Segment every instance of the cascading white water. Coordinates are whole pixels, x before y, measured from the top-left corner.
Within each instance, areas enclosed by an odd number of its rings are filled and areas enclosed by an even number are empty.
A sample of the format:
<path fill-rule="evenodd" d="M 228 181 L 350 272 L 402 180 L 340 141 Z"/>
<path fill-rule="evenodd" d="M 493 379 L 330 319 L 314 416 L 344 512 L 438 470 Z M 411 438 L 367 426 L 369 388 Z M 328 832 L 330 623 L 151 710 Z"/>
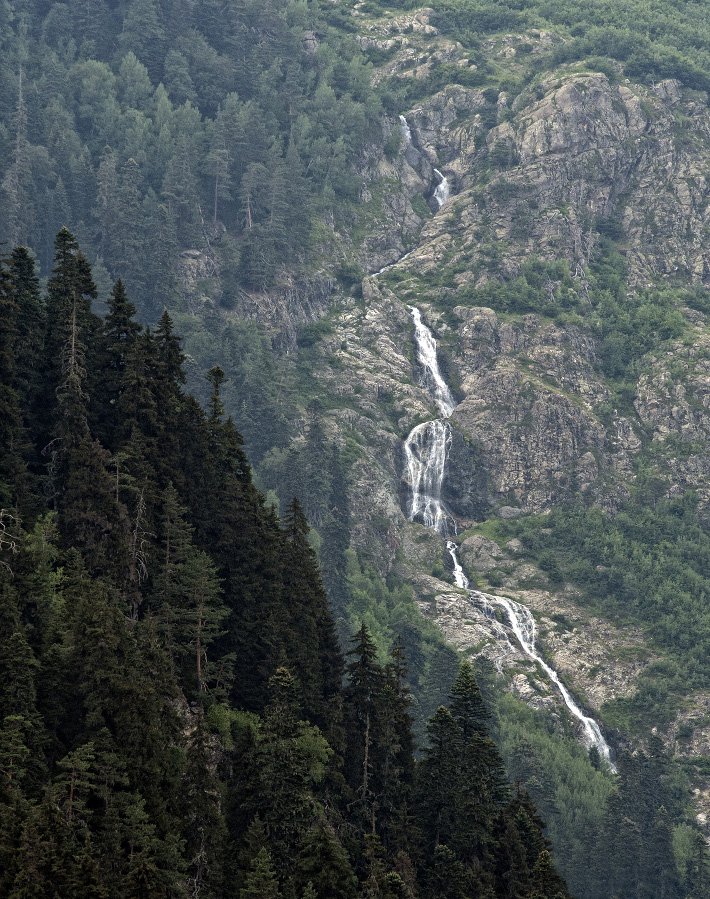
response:
<path fill-rule="evenodd" d="M 441 208 L 445 202 L 449 199 L 450 193 L 450 185 L 447 177 L 439 170 L 435 168 L 433 173 L 438 177 L 439 181 L 434 192 L 434 199 L 437 204 L 437 208 Z"/>
<path fill-rule="evenodd" d="M 408 519 L 420 522 L 444 535 L 456 532 L 455 522 L 443 505 L 441 497 L 448 453 L 451 442 L 451 428 L 445 420 L 436 419 L 416 426 L 410 433 L 404 444 L 408 483 L 412 492 Z M 421 383 L 435 402 L 444 419 L 448 419 L 454 410 L 456 403 L 439 369 L 435 339 L 430 329 L 423 323 L 420 310 L 413 306 L 409 308 L 415 327 L 415 340 L 418 362 L 421 367 Z"/>
<path fill-rule="evenodd" d="M 406 260 L 410 256 L 411 256 L 414 250 L 410 250 L 410 251 L 406 253 L 393 262 L 389 263 L 384 266 L 379 270 L 374 273 L 374 277 L 380 275 L 394 266 Z"/>
<path fill-rule="evenodd" d="M 469 590 L 469 598 L 474 602 L 474 593 L 479 597 L 475 600 L 475 604 L 483 613 L 488 621 L 487 629 L 494 636 L 498 644 L 502 649 L 498 656 L 493 659 L 495 666 L 499 673 L 502 673 L 503 667 L 503 661 L 508 657 L 517 653 L 509 638 L 509 629 L 502 625 L 499 621 L 496 615 L 495 606 L 486 599 L 483 594 L 479 594 L 475 591 Z"/>
<path fill-rule="evenodd" d="M 399 118 L 402 136 L 405 150 L 411 143 L 412 139 L 412 134 L 411 129 L 407 120 L 404 115 L 400 115 Z"/>
<path fill-rule="evenodd" d="M 420 310 L 412 305 L 410 311 L 414 323 L 417 360 L 422 370 L 422 383 L 438 407 L 443 419 L 437 419 L 418 425 L 411 431 L 404 444 L 408 481 L 411 491 L 409 519 L 419 521 L 446 537 L 457 532 L 455 521 L 445 508 L 441 496 L 451 438 L 451 428 L 447 421 L 455 409 L 455 400 L 439 369 L 436 342 L 431 330 L 423 323 Z M 478 604 L 489 618 L 496 636 L 506 647 L 504 655 L 514 652 L 509 638 L 493 611 L 496 606 L 505 610 L 512 631 L 525 654 L 542 668 L 558 690 L 569 711 L 581 724 L 584 744 L 589 748 L 595 747 L 600 757 L 614 770 L 610 749 L 596 721 L 586 715 L 576 703 L 556 672 L 538 653 L 535 646 L 536 632 L 534 617 L 527 607 L 508 598 L 491 595 L 472 590 L 458 558 L 456 542 L 447 538 L 446 546 L 453 563 L 453 575 L 456 586 L 467 591 L 472 600 Z"/>
<path fill-rule="evenodd" d="M 422 378 L 422 384 L 428 391 L 436 403 L 444 419 L 450 417 L 456 405 L 455 401 L 448 386 L 441 375 L 438 362 L 436 341 L 430 329 L 423 323 L 420 310 L 412 305 L 409 309 L 415 325 L 415 341 L 417 349 L 417 359 L 423 369 Z"/>
<path fill-rule="evenodd" d="M 411 489 L 410 520 L 418 521 L 442 534 L 449 532 L 451 520 L 441 501 L 441 494 L 447 457 L 451 439 L 450 426 L 445 422 L 438 419 L 419 425 L 412 430 L 404 445 L 409 485 Z"/>
<path fill-rule="evenodd" d="M 488 606 L 497 606 L 504 609 L 509 620 L 511 628 L 525 654 L 541 666 L 560 693 L 569 711 L 582 724 L 583 741 L 587 748 L 596 747 L 600 757 L 614 770 L 609 747 L 596 721 L 583 713 L 554 669 L 546 663 L 536 650 L 536 627 L 534 619 L 529 609 L 523 605 L 508 598 L 486 594 L 473 590 L 469 592 L 473 599 L 480 600 Z"/>
<path fill-rule="evenodd" d="M 454 582 L 459 588 L 468 590 L 469 586 L 469 581 L 464 572 L 457 555 L 456 549 L 456 545 L 454 541 L 448 540 L 446 544 L 449 553 L 452 559 L 453 565 L 453 570 Z"/>

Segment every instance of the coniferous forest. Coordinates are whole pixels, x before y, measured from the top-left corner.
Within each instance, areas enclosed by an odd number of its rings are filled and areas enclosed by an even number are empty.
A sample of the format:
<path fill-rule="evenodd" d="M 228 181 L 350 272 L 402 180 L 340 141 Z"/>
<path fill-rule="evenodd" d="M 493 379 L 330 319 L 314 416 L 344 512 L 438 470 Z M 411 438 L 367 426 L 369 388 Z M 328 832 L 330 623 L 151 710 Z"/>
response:
<path fill-rule="evenodd" d="M 426 746 L 415 760 L 406 659 L 399 648 L 383 666 L 365 625 L 342 656 L 303 511 L 295 500 L 282 522 L 254 486 L 240 436 L 219 398 L 224 372 L 213 367 L 206 411 L 184 390 L 182 346 L 167 312 L 152 329 L 141 327 L 122 282 L 115 283 L 104 320 L 90 310 L 96 291 L 90 267 L 69 230 L 60 230 L 46 293 L 41 292 L 30 253 L 17 247 L 3 263 L 0 284 L 2 422 L 0 570 L 0 897 L 34 897 L 244 897 L 510 897 L 550 899 L 569 895 L 551 857 L 542 821 L 524 789 L 507 783 L 499 753 L 488 732 L 489 713 L 469 664 L 463 662 L 446 705 L 428 723 Z"/>
<path fill-rule="evenodd" d="M 710 20 L 700 0 L 0 0 L 0 899 L 708 899 L 710 895 L 710 297 Z"/>

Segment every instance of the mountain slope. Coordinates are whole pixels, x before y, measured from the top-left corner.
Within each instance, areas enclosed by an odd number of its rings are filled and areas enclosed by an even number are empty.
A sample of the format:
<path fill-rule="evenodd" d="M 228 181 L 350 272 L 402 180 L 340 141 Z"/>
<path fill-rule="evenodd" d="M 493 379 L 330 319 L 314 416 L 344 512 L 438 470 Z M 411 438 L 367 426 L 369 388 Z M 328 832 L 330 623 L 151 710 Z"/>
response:
<path fill-rule="evenodd" d="M 438 341 L 439 363 L 457 399 L 443 500 L 458 522 L 461 560 L 470 579 L 485 591 L 513 596 L 535 611 L 542 651 L 620 752 L 653 751 L 656 734 L 673 761 L 661 802 L 672 811 L 679 871 L 691 871 L 688 821 L 708 822 L 707 540 L 710 418 L 708 344 L 708 36 L 703 7 L 692 3 L 530 3 L 519 9 L 487 0 L 443 1 L 428 9 L 411 3 L 241 4 L 225 27 L 212 3 L 97 3 L 94 18 L 64 19 L 62 4 L 6 4 L 15 19 L 4 35 L 2 118 L 6 235 L 31 242 L 47 272 L 53 230 L 67 217 L 85 240 L 106 299 L 109 276 L 125 275 L 147 321 L 167 302 L 187 340 L 189 384 L 207 402 L 204 373 L 218 363 L 228 373 L 222 396 L 243 431 L 261 483 L 283 507 L 298 493 L 318 531 L 325 576 L 344 635 L 367 619 L 383 651 L 398 635 L 408 643 L 421 719 L 445 696 L 452 668 L 433 621 L 457 648 L 493 663 L 489 689 L 500 705 L 499 735 L 509 768 L 533 785 L 561 847 L 569 830 L 578 850 L 565 846 L 563 864 L 581 895 L 595 895 L 579 860 L 589 822 L 600 827 L 610 783 L 586 760 L 556 692 L 518 648 L 505 620 L 483 615 L 454 587 L 449 555 L 439 536 L 410 521 L 402 444 L 414 426 L 436 415 L 416 360 L 409 304 L 421 308 Z M 592 797 L 584 824 L 566 821 L 573 776 L 576 796 Z M 146 41 L 136 23 L 149 7 L 153 18 Z M 540 714 L 532 717 L 507 694 L 509 688 Z M 556 758 L 544 736 L 549 728 L 564 758 Z M 536 733 L 524 752 L 518 726 Z M 629 821 L 656 814 L 627 807 Z"/>

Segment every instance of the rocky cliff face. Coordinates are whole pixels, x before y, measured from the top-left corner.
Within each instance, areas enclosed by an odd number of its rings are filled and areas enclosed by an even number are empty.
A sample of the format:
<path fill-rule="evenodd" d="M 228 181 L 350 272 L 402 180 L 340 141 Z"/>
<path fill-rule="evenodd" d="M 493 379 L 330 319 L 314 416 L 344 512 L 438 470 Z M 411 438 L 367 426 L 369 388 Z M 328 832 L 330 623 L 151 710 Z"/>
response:
<path fill-rule="evenodd" d="M 511 689 L 533 705 L 561 715 L 560 698 L 520 650 L 503 621 L 448 584 L 447 559 L 439 536 L 407 521 L 407 493 L 402 481 L 402 440 L 417 423 L 438 415 L 418 381 L 408 303 L 419 305 L 439 342 L 441 361 L 457 394 L 444 500 L 462 529 L 490 517 L 542 512 L 579 493 L 612 512 L 628 494 L 641 459 L 650 460 L 669 494 L 691 487 L 710 505 L 710 340 L 707 316 L 697 309 L 681 308 L 686 333 L 635 362 L 624 397 L 604 374 L 599 341 L 586 316 L 592 260 L 602 238 L 612 236 L 626 262 L 628 290 L 710 284 L 707 172 L 710 159 L 710 117 L 706 98 L 669 81 L 647 86 L 576 64 L 537 77 L 519 95 L 454 84 L 432 92 L 404 111 L 408 132 L 394 116 L 362 162 L 362 217 L 353 231 L 350 251 L 367 273 L 360 298 L 348 297 L 331 317 L 332 331 L 318 346 L 315 376 L 331 410 L 326 416 L 333 437 L 356 442 L 359 454 L 350 474 L 356 540 L 385 575 L 394 568 L 414 585 L 420 608 L 461 651 L 484 654 L 509 677 Z M 633 696 L 640 676 L 658 657 L 639 630 L 616 627 L 582 609 L 571 590 L 553 590 L 542 573 L 521 560 L 515 541 L 504 547 L 476 533 L 461 543 L 461 561 L 479 585 L 525 602 L 536 614 L 542 649 L 578 697 L 601 719 L 616 701 Z M 442 63 L 470 73 L 476 68 L 461 46 L 438 35 L 427 9 L 374 20 L 355 6 L 361 43 L 385 57 L 374 77 L 425 82 Z M 470 301 L 477 289 L 514 278 L 531 259 L 567 263 L 568 289 L 579 299 L 574 315 L 507 314 Z M 708 738 L 703 697 L 693 697 L 662 734 L 670 748 L 691 759 L 704 753 Z M 544 31 L 488 40 L 482 52 L 514 74 L 560 39 Z M 453 193 L 439 210 L 433 199 L 438 170 L 447 177 Z M 707 782 L 695 784 L 698 814 L 705 821 L 710 806 Z M 561 285 L 549 278 L 550 301 L 560 298 Z"/>
<path fill-rule="evenodd" d="M 407 492 L 402 480 L 402 441 L 416 424 L 437 416 L 415 364 L 410 302 L 419 306 L 439 341 L 441 360 L 457 396 L 444 500 L 462 529 L 487 519 L 542 511 L 579 494 L 613 512 L 629 493 L 641 460 L 652 467 L 668 495 L 691 487 L 710 509 L 710 332 L 703 308 L 678 307 L 686 330 L 634 362 L 622 391 L 605 376 L 597 331 L 591 327 L 590 264 L 603 238 L 612 238 L 626 262 L 628 291 L 710 284 L 709 209 L 710 116 L 706 97 L 669 81 L 645 86 L 577 63 L 531 78 L 519 94 L 455 83 L 428 91 L 426 87 L 443 64 L 469 84 L 477 67 L 460 45 L 437 34 L 429 9 L 372 18 L 361 3 L 352 12 L 362 46 L 378 53 L 374 77 L 416 84 L 417 101 L 405 110 L 406 126 L 393 114 L 361 161 L 360 213 L 351 228 L 332 233 L 325 273 L 344 260 L 367 271 L 360 291 L 345 295 L 328 273 L 266 296 L 241 296 L 237 312 L 265 323 L 279 349 L 293 349 L 300 325 L 326 314 L 331 326 L 312 350 L 312 372 L 331 437 L 356 449 L 350 477 L 355 542 L 385 575 L 395 569 L 414 585 L 421 610 L 464 652 L 487 654 L 525 700 L 561 716 L 560 699 L 521 652 L 501 620 L 487 613 L 450 585 L 440 536 L 407 521 Z M 639 678 L 658 656 L 639 631 L 614 626 L 581 608 L 572 590 L 553 590 L 542 573 L 520 559 L 518 545 L 500 546 L 476 532 L 461 544 L 461 562 L 480 585 L 523 601 L 536 613 L 542 649 L 580 699 L 602 718 L 615 701 L 633 695 Z M 488 308 L 475 299 L 485 285 L 510 282 L 532 260 L 566 264 L 566 284 L 549 276 L 541 288 L 562 314 L 510 313 Z M 517 76 L 561 39 L 545 31 L 491 38 L 481 49 L 487 60 Z M 707 751 L 706 697 L 691 697 L 663 733 L 668 746 L 691 759 Z M 709 816 L 710 787 L 700 779 L 695 786 L 699 815 Z M 438 209 L 436 168 L 449 180 L 452 196 Z M 187 287 L 197 296 L 202 282 L 199 270 Z M 563 290 L 576 298 L 570 312 L 564 312 Z"/>

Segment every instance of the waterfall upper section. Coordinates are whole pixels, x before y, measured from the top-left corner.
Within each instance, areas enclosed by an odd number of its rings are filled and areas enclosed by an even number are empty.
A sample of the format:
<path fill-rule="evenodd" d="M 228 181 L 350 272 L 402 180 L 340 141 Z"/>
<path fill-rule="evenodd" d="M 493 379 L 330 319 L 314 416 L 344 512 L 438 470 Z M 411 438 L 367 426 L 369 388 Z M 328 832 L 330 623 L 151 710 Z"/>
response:
<path fill-rule="evenodd" d="M 404 115 L 400 115 L 399 118 L 401 130 L 402 137 L 404 144 L 405 149 L 411 144 L 412 140 L 412 134 L 411 129 L 407 120 Z"/>
<path fill-rule="evenodd" d="M 447 459 L 452 437 L 450 426 L 446 420 L 450 417 L 456 405 L 454 398 L 439 369 L 436 341 L 431 331 L 424 323 L 419 309 L 413 306 L 409 308 L 414 323 L 417 360 L 421 369 L 421 383 L 438 407 L 442 417 L 416 426 L 409 434 L 404 444 L 407 478 L 411 493 L 408 516 L 411 521 L 419 521 L 445 536 L 456 531 L 455 522 L 442 503 L 441 497 Z"/>
<path fill-rule="evenodd" d="M 411 305 L 409 309 L 415 325 L 415 342 L 417 350 L 417 359 L 422 369 L 422 383 L 434 400 L 444 418 L 449 418 L 454 410 L 456 403 L 450 390 L 441 374 L 438 361 L 436 341 L 431 331 L 424 323 L 419 309 Z"/>

